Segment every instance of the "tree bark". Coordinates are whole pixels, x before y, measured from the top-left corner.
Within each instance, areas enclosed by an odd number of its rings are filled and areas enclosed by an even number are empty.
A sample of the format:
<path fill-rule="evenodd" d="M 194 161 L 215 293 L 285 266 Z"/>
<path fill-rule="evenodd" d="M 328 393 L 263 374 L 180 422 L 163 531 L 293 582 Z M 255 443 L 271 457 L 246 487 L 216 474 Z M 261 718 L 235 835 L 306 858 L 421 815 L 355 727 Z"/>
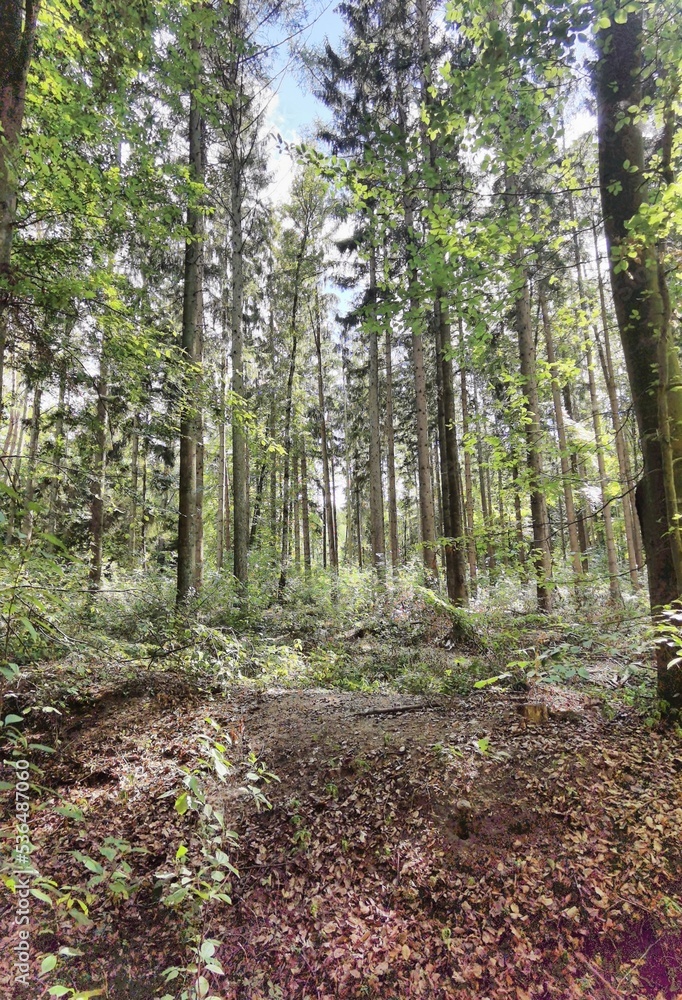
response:
<path fill-rule="evenodd" d="M 321 339 L 322 334 L 319 301 L 319 295 L 316 289 L 316 298 L 315 315 L 311 316 L 317 360 L 318 403 L 320 414 L 320 439 L 324 489 L 325 507 L 325 522 L 327 526 L 327 536 L 329 559 L 333 572 L 338 574 L 338 553 L 333 512 L 333 502 L 331 488 L 330 465 L 327 433 L 326 414 L 326 406 L 322 360 Z"/>
<path fill-rule="evenodd" d="M 542 436 L 536 374 L 536 352 L 531 320 L 529 283 L 526 273 L 520 268 L 517 276 L 518 286 L 515 291 L 514 315 L 519 347 L 520 366 L 525 400 L 526 424 L 527 462 L 530 480 L 530 499 L 533 534 L 533 561 L 535 569 L 538 608 L 542 611 L 549 612 L 552 606 L 551 571 L 551 555 L 549 535 L 549 523 L 546 501 L 543 489 Z"/>
<path fill-rule="evenodd" d="M 93 461 L 91 472 L 90 521 L 90 555 L 89 588 L 94 591 L 101 586 L 103 547 L 104 521 L 104 500 L 106 488 L 106 444 L 108 377 L 107 339 L 103 337 L 101 348 L 99 374 L 96 387 L 97 395 Z"/>
<path fill-rule="evenodd" d="M 382 475 L 379 388 L 379 367 L 377 301 L 376 251 L 373 245 L 370 250 L 369 273 L 369 287 L 367 332 L 369 341 L 369 382 L 368 387 L 369 403 L 368 407 L 369 427 L 369 464 L 370 530 L 372 553 L 372 562 L 380 583 L 384 583 L 386 573 L 384 513 Z"/>
<path fill-rule="evenodd" d="M 232 149 L 230 178 L 231 190 L 231 324 L 232 392 L 241 399 L 244 391 L 243 336 L 243 273 L 242 174 L 238 145 L 235 141 Z M 240 406 L 234 406 L 232 413 L 232 448 L 233 452 L 232 499 L 234 524 L 233 533 L 233 547 L 234 575 L 240 588 L 245 590 L 248 580 L 248 548 L 249 530 L 248 507 L 247 444 L 246 426 Z"/>
<path fill-rule="evenodd" d="M 638 570 L 643 566 L 643 561 L 634 492 L 634 484 L 624 431 L 624 425 L 618 403 L 605 296 L 604 284 L 601 272 L 596 224 L 593 224 L 593 234 L 602 325 L 603 346 L 599 335 L 599 331 L 595 326 L 595 335 L 601 365 L 609 399 L 611 417 L 614 433 L 621 485 L 626 494 L 623 498 L 623 508 L 630 579 L 635 589 L 640 587 Z"/>
<path fill-rule="evenodd" d="M 203 207 L 191 196 L 187 211 L 188 236 L 185 248 L 182 332 L 182 352 L 186 369 L 180 423 L 180 453 L 177 582 L 176 601 L 179 605 L 186 601 L 196 583 L 197 505 L 197 408 L 195 387 L 197 380 L 196 367 L 199 359 L 203 298 L 203 250 L 204 222 Z M 196 80 L 190 88 L 189 137 L 189 163 L 191 175 L 195 183 L 202 184 L 204 179 L 204 153 L 202 116 L 196 94 Z M 200 54 L 200 41 L 196 36 L 192 41 L 192 53 Z"/>
<path fill-rule="evenodd" d="M 0 420 L 3 413 L 3 381 L 6 340 L 7 307 L 11 290 L 10 271 L 11 252 L 15 227 L 20 166 L 18 145 L 23 122 L 27 76 L 33 52 L 39 6 L 38 0 L 4 0 L 0 21 L 0 130 L 2 134 L 0 145 Z"/>
<path fill-rule="evenodd" d="M 580 582 L 583 576 L 578 526 L 572 486 L 572 473 L 570 456 L 565 427 L 564 416 L 552 330 L 544 288 L 540 286 L 538 294 L 542 320 L 547 358 L 552 378 L 551 382 L 555 421 L 559 446 L 561 473 L 572 568 L 576 583 Z"/>
<path fill-rule="evenodd" d="M 392 341 L 390 327 L 387 323 L 385 338 L 386 376 L 386 418 L 385 422 L 387 454 L 387 472 L 389 527 L 392 572 L 395 577 L 397 573 L 400 559 L 398 535 L 397 497 L 395 459 L 395 439 L 393 399 L 392 350 Z"/>
<path fill-rule="evenodd" d="M 615 23 L 597 33 L 598 59 L 593 80 L 597 99 L 600 190 L 609 257 L 613 297 L 638 426 L 643 458 L 643 476 L 637 486 L 637 502 L 646 557 L 650 600 L 653 613 L 679 599 L 682 592 L 682 545 L 680 541 L 679 502 L 682 492 L 682 383 L 678 354 L 670 335 L 667 291 L 655 244 L 643 237 L 637 244 L 635 257 L 626 253 L 634 244 L 629 225 L 648 198 L 647 184 L 642 180 L 645 168 L 643 136 L 636 116 L 624 117 L 622 109 L 639 104 L 642 97 L 642 21 L 640 12 L 627 12 L 623 4 L 624 24 Z M 669 649 L 661 642 L 658 653 L 658 689 L 660 697 L 672 708 L 682 708 L 682 664 L 671 665 Z"/>

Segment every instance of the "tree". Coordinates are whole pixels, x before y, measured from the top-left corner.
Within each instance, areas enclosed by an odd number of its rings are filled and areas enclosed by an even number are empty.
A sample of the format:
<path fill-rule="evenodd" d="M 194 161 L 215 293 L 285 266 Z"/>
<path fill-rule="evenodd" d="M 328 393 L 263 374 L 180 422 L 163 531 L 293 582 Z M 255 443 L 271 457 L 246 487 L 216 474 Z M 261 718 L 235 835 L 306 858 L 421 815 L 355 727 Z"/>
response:
<path fill-rule="evenodd" d="M 6 339 L 6 310 L 11 288 L 10 273 L 11 253 L 16 221 L 18 180 L 20 172 L 19 155 L 19 141 L 24 114 L 27 77 L 32 57 L 39 9 L 39 0 L 7 0 L 0 18 L 0 146 L 0 419 L 3 413 L 4 362 Z"/>
<path fill-rule="evenodd" d="M 656 203 L 651 166 L 647 163 L 640 116 L 651 99 L 645 92 L 644 30 L 655 30 L 654 23 L 644 21 L 642 13 L 617 2 L 612 16 L 600 14 L 596 39 L 598 58 L 593 72 L 598 111 L 599 172 L 602 206 L 607 240 L 612 291 L 638 427 L 644 469 L 635 494 L 646 556 L 650 600 L 654 614 L 682 597 L 682 527 L 680 522 L 682 493 L 682 383 L 679 356 L 671 332 L 671 310 L 662 251 L 650 214 Z M 682 663 L 672 664 L 666 646 L 658 648 L 658 685 L 660 697 L 675 708 L 682 708 Z M 664 184 L 672 180 L 671 150 L 673 121 L 666 110 L 657 167 Z M 661 77 L 668 101 L 670 86 L 679 94 L 679 63 L 668 67 L 672 80 Z"/>

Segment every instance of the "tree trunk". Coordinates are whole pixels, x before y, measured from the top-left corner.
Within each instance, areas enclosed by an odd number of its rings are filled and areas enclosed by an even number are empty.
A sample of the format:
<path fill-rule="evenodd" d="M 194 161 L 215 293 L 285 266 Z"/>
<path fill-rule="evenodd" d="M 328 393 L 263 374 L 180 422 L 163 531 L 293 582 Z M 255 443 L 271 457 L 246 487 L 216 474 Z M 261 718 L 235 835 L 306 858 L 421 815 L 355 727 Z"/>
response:
<path fill-rule="evenodd" d="M 184 383 L 180 427 L 179 505 L 177 580 L 176 603 L 181 604 L 187 600 L 195 584 L 197 531 L 196 527 L 197 453 L 196 366 L 199 358 L 203 297 L 203 247 L 204 225 L 203 207 L 191 196 L 187 211 L 188 236 L 185 248 L 182 333 L 182 352 L 187 371 Z M 189 120 L 189 162 L 191 174 L 195 183 L 202 184 L 204 179 L 203 123 L 195 88 L 191 88 Z M 200 43 L 198 37 L 192 40 L 192 54 L 200 59 Z"/>
<path fill-rule="evenodd" d="M 315 315 L 311 316 L 317 359 L 318 404 L 320 413 L 320 436 L 325 505 L 325 522 L 327 526 L 327 536 L 329 559 L 333 572 L 338 574 L 338 551 L 336 542 L 331 489 L 330 467 L 326 420 L 326 405 L 324 389 L 321 343 L 321 320 L 319 304 L 319 297 L 316 290 L 316 308 Z"/>
<path fill-rule="evenodd" d="M 387 469 L 389 532 L 391 554 L 392 574 L 396 576 L 400 560 L 398 537 L 397 496 L 396 481 L 395 458 L 395 437 L 393 407 L 392 348 L 390 324 L 386 328 L 386 343 L 385 347 L 386 367 L 386 417 Z"/>
<path fill-rule="evenodd" d="M 614 431 L 620 478 L 623 490 L 627 494 L 623 498 L 623 509 L 629 570 L 631 582 L 636 590 L 640 587 L 638 570 L 643 566 L 643 561 L 634 494 L 634 481 L 632 476 L 623 423 L 619 410 L 610 341 L 610 336 L 603 278 L 601 273 L 596 223 L 593 224 L 593 233 L 602 325 L 603 346 L 596 325 L 595 334 L 601 366 L 609 399 L 611 418 Z"/>
<path fill-rule="evenodd" d="M 296 366 L 298 335 L 298 308 L 301 289 L 301 275 L 307 247 L 309 233 L 307 227 L 302 234 L 294 272 L 292 305 L 290 326 L 291 334 L 291 345 L 287 383 L 284 430 L 284 456 L 282 482 L 282 525 L 280 571 L 278 586 L 278 594 L 281 600 L 286 587 L 289 553 L 290 462 L 291 458 L 292 440 L 293 386 Z"/>
<path fill-rule="evenodd" d="M 566 434 L 560 386 L 557 375 L 558 371 L 551 325 L 547 305 L 545 290 L 541 285 L 538 293 L 548 362 L 552 378 L 552 395 L 559 448 L 563 490 L 572 567 L 576 584 L 583 579 L 580 545 L 572 484 L 572 475 L 570 455 Z"/>
<path fill-rule="evenodd" d="M 227 345 L 223 342 L 221 353 L 219 394 L 218 441 L 217 494 L 216 529 L 216 567 L 219 572 L 223 569 L 225 557 L 225 526 L 226 522 L 225 513 L 227 461 L 226 442 L 226 411 Z M 224 318 L 224 332 L 226 328 L 226 322 Z"/>
<path fill-rule="evenodd" d="M 16 492 L 19 492 L 25 428 L 28 405 L 28 391 L 25 392 L 21 413 L 17 413 L 17 418 L 15 422 L 15 437 L 12 442 L 11 449 L 14 454 L 12 459 L 8 464 L 8 482 Z M 6 543 L 10 545 L 13 539 L 19 500 L 12 497 L 6 532 Z M 13 443 L 16 438 L 16 444 Z"/>
<path fill-rule="evenodd" d="M 552 605 L 551 574 L 551 556 L 547 507 L 543 490 L 542 437 L 539 402 L 536 377 L 536 357 L 530 307 L 530 290 L 526 273 L 520 269 L 517 278 L 519 285 L 515 291 L 514 316 L 518 339 L 521 375 L 523 380 L 524 406 L 526 417 L 527 462 L 530 479 L 530 499 L 533 534 L 533 561 L 535 569 L 538 607 L 541 611 L 550 612 Z"/>
<path fill-rule="evenodd" d="M 61 482 L 61 472 L 62 462 L 66 453 L 64 431 L 64 420 L 66 400 L 66 360 L 62 359 L 60 367 L 59 394 L 55 422 L 53 456 L 48 511 L 48 533 L 56 537 L 57 533 L 58 515 L 60 506 L 59 499 L 59 493 Z"/>
<path fill-rule="evenodd" d="M 31 508 L 34 499 L 35 475 L 37 463 L 40 426 L 42 388 L 37 384 L 34 390 L 31 423 L 31 432 L 29 444 L 28 466 L 24 499 L 24 511 L 23 529 L 26 547 L 30 544 L 35 517 L 35 513 Z"/>
<path fill-rule="evenodd" d="M 96 417 L 94 436 L 94 450 L 91 473 L 90 526 L 90 555 L 89 586 L 91 590 L 98 590 L 101 584 L 102 570 L 104 520 L 104 501 L 106 486 L 106 448 L 108 373 L 108 364 L 106 338 L 102 339 L 99 376 L 96 388 L 97 392 Z"/>
<path fill-rule="evenodd" d="M 460 376 L 460 382 L 462 417 L 462 430 L 464 446 L 464 481 L 467 539 L 467 553 L 469 568 L 469 579 L 472 596 L 476 597 L 477 589 L 477 556 L 474 532 L 474 501 L 471 456 L 468 439 L 469 431 L 469 408 L 465 366 L 462 361 Z M 463 348 L 463 327 L 460 319 L 459 331 L 460 335 L 460 344 Z"/>
<path fill-rule="evenodd" d="M 234 141 L 231 158 L 231 280 L 232 284 L 231 307 L 231 324 L 232 392 L 242 399 L 244 390 L 243 339 L 243 248 L 242 215 L 242 174 L 238 143 Z M 241 406 L 234 406 L 232 413 L 232 443 L 233 455 L 232 494 L 234 523 L 233 542 L 234 575 L 242 592 L 246 587 L 248 580 L 248 551 L 249 529 L 248 506 L 247 441 L 246 426 Z"/>
<path fill-rule="evenodd" d="M 23 121 L 27 75 L 32 57 L 39 6 L 38 0 L 5 0 L 0 17 L 0 130 L 2 137 L 0 144 L 0 420 L 3 413 L 3 381 L 6 338 L 7 307 L 11 292 L 10 270 L 11 252 L 16 222 L 17 197 L 20 168 L 18 144 Z"/>
<path fill-rule="evenodd" d="M 618 576 L 618 563 L 613 531 L 611 505 L 608 496 L 608 482 L 606 472 L 600 410 L 597 392 L 591 343 L 586 341 L 586 355 L 590 396 L 595 439 L 598 469 L 600 481 L 604 526 L 604 536 L 609 576 L 609 588 L 611 601 L 620 602 L 621 598 Z"/>
<path fill-rule="evenodd" d="M 294 545 L 294 560 L 297 570 L 300 568 L 301 556 L 300 508 L 299 469 L 299 456 L 295 450 L 292 462 L 293 490 L 293 523 Z"/>
<path fill-rule="evenodd" d="M 596 34 L 599 55 L 594 78 L 597 100 L 600 189 L 610 263 L 612 291 L 639 431 L 643 458 L 643 476 L 637 487 L 637 502 L 646 557 L 650 600 L 653 612 L 679 599 L 682 589 L 682 552 L 678 501 L 682 494 L 682 381 L 677 350 L 670 335 L 668 293 L 654 244 L 638 242 L 636 258 L 626 253 L 633 240 L 628 225 L 649 197 L 643 178 L 645 169 L 643 137 L 637 116 L 623 117 L 622 108 L 641 103 L 643 62 L 641 43 L 642 25 L 641 14 L 624 12 L 625 23 L 613 23 Z M 682 664 L 670 665 L 670 654 L 662 642 L 658 655 L 658 689 L 660 697 L 675 709 L 682 708 Z"/>
<path fill-rule="evenodd" d="M 446 461 L 445 466 L 448 485 L 447 496 L 450 509 L 450 523 L 454 539 L 453 546 L 452 573 L 453 571 L 452 600 L 455 605 L 464 606 L 468 603 L 465 564 L 465 544 L 466 544 L 462 497 L 459 472 L 459 452 L 457 439 L 454 388 L 451 354 L 452 350 L 449 313 L 445 299 L 437 299 L 435 318 L 437 326 L 436 345 L 441 357 L 442 369 L 445 450 Z M 440 290 L 436 289 L 436 295 L 440 295 Z"/>
<path fill-rule="evenodd" d="M 130 492 L 131 496 L 128 532 L 128 544 L 131 567 L 134 567 L 137 551 L 137 522 L 138 500 L 139 458 L 139 414 L 134 412 L 132 426 L 131 470 Z"/>
<path fill-rule="evenodd" d="M 369 273 L 369 289 L 367 334 L 369 339 L 369 383 L 368 387 L 369 401 L 368 409 L 369 427 L 369 480 L 370 512 L 370 532 L 372 551 L 372 562 L 380 582 L 384 583 L 386 573 L 384 516 L 381 449 L 379 386 L 379 359 L 377 329 L 378 323 L 377 308 L 376 251 L 373 245 L 370 250 Z"/>
<path fill-rule="evenodd" d="M 303 540 L 303 550 L 304 570 L 306 577 L 309 577 L 311 572 L 311 547 L 309 513 L 307 459 L 305 442 L 305 438 L 302 434 L 300 450 L 301 494 L 301 513 Z"/>

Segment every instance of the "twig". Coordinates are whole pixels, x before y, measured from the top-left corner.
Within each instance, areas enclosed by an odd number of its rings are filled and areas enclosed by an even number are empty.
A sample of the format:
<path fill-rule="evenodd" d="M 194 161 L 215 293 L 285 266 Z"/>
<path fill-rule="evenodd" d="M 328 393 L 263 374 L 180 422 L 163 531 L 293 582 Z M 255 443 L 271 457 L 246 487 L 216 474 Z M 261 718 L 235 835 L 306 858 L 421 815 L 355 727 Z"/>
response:
<path fill-rule="evenodd" d="M 389 715 L 393 715 L 442 707 L 440 704 L 425 703 L 424 704 L 396 707 L 373 709 L 353 713 L 355 717 L 365 717 Z"/>
<path fill-rule="evenodd" d="M 612 986 L 597 967 L 584 956 L 581 952 L 577 952 L 576 957 L 583 962 L 590 972 L 608 991 L 612 995 L 621 999 L 625 996 L 621 992 Z"/>

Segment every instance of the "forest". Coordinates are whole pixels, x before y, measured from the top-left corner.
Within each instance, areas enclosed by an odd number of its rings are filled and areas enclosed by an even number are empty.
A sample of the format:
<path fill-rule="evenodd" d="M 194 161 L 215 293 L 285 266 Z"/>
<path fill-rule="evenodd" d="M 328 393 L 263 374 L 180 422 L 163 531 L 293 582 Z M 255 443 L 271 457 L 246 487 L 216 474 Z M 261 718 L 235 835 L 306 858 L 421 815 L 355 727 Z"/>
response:
<path fill-rule="evenodd" d="M 0 999 L 229 1000 L 372 998 L 455 1000 L 682 1000 L 682 4 L 676 0 L 5 0 L 0 3 L 0 815 Z"/>

